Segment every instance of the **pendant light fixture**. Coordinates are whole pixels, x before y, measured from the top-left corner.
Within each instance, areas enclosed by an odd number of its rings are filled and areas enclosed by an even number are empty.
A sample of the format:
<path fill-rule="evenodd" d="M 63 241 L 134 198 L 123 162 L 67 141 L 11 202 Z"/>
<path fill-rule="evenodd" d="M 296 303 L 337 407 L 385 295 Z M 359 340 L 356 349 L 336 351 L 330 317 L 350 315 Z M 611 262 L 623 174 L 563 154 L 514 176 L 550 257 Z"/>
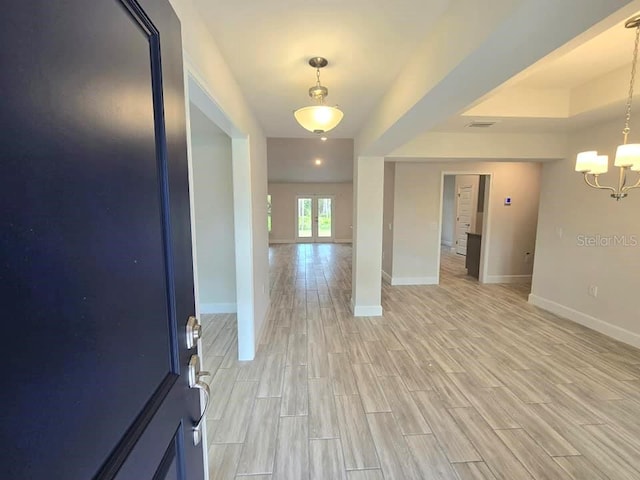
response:
<path fill-rule="evenodd" d="M 320 84 L 320 69 L 328 65 L 328 61 L 322 57 L 313 57 L 308 62 L 310 66 L 316 69 L 316 85 L 309 88 L 309 96 L 318 104 L 300 108 L 294 111 L 294 116 L 297 121 L 302 127 L 311 132 L 318 134 L 322 134 L 331 130 L 339 124 L 343 117 L 343 112 L 337 107 L 328 106 L 324 104 L 324 99 L 328 94 L 328 89 Z"/>
<path fill-rule="evenodd" d="M 627 143 L 630 130 L 631 111 L 638 56 L 638 50 L 640 39 L 640 14 L 627 20 L 625 24 L 625 28 L 636 28 L 630 83 L 625 112 L 625 123 L 622 131 L 623 137 L 623 143 L 617 147 L 614 165 L 619 168 L 619 179 L 617 187 L 603 186 L 599 184 L 599 175 L 604 174 L 608 171 L 609 164 L 607 155 L 599 155 L 597 151 L 587 151 L 577 154 L 575 170 L 584 174 L 585 181 L 590 187 L 610 191 L 610 196 L 618 201 L 628 196 L 629 191 L 636 188 L 640 188 L 640 176 L 635 184 L 627 185 L 627 174 L 631 171 L 640 172 L 640 144 L 631 144 Z"/>

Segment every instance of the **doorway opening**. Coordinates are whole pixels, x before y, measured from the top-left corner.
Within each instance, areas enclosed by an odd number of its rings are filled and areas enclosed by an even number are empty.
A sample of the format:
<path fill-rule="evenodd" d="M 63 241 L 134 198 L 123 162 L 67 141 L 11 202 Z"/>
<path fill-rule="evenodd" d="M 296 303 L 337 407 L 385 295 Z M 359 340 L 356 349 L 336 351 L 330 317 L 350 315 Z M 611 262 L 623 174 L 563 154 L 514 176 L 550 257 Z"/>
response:
<path fill-rule="evenodd" d="M 459 278 L 463 277 L 473 281 L 485 282 L 485 270 L 489 236 L 488 219 L 489 192 L 491 176 L 487 174 L 475 174 L 455 173 L 457 174 L 443 174 L 442 185 L 441 234 L 440 243 L 440 263 L 439 272 L 440 276 L 453 276 Z"/>
<path fill-rule="evenodd" d="M 224 204 L 214 206 L 200 206 L 195 192 L 198 172 L 194 172 L 192 141 L 188 141 L 189 161 L 189 176 L 191 199 L 191 221 L 193 245 L 196 310 L 197 316 L 212 311 L 235 316 L 233 326 L 237 334 L 237 342 L 234 335 L 234 349 L 239 360 L 253 360 L 257 344 L 254 320 L 255 295 L 254 280 L 254 262 L 252 194 L 250 178 L 251 162 L 249 151 L 250 143 L 246 134 L 235 125 L 207 91 L 197 71 L 186 61 L 185 82 L 188 88 L 187 114 L 189 118 L 191 108 L 195 107 L 225 135 L 224 166 L 227 185 L 214 187 L 215 183 L 200 182 L 201 189 L 208 190 L 210 196 L 225 192 Z M 208 280 L 198 271 L 199 247 L 214 251 L 222 240 L 226 241 L 225 251 L 227 256 L 221 264 L 232 279 L 235 275 L 235 281 L 224 280 L 226 296 L 209 301 L 201 297 L 199 286 Z M 217 231 L 217 236 L 210 235 L 202 245 L 198 244 L 199 229 L 212 229 L 214 224 Z M 208 212 L 208 220 L 204 226 L 197 221 L 196 210 Z M 218 225 L 218 215 L 210 211 L 216 207 L 224 213 L 225 221 Z M 235 303 L 232 295 L 235 291 Z"/>
<path fill-rule="evenodd" d="M 203 326 L 197 350 L 202 370 L 213 372 L 212 384 L 219 382 L 220 371 L 218 361 L 222 350 L 229 361 L 253 359 L 256 347 L 253 316 L 254 309 L 251 237 L 251 208 L 246 199 L 251 197 L 251 186 L 246 174 L 250 167 L 248 138 L 234 126 L 202 85 L 197 73 L 187 60 L 185 78 L 187 89 L 186 110 L 187 114 L 188 152 L 193 265 L 196 316 Z M 208 471 L 208 450 L 213 439 L 209 438 L 205 421 L 202 434 L 205 467 Z M 204 409 L 209 397 L 203 393 L 201 397 L 201 408 Z"/>
<path fill-rule="evenodd" d="M 334 241 L 334 199 L 332 195 L 321 195 L 299 195 L 296 197 L 295 216 L 295 222 L 296 242 L 301 243 L 328 243 Z"/>
<path fill-rule="evenodd" d="M 194 217 L 193 233 L 197 254 L 196 258 L 198 301 L 201 317 L 211 319 L 214 314 L 237 313 L 235 257 L 234 211 L 232 171 L 232 151 L 231 138 L 224 132 L 195 105 L 190 104 L 190 134 L 193 175 Z"/>

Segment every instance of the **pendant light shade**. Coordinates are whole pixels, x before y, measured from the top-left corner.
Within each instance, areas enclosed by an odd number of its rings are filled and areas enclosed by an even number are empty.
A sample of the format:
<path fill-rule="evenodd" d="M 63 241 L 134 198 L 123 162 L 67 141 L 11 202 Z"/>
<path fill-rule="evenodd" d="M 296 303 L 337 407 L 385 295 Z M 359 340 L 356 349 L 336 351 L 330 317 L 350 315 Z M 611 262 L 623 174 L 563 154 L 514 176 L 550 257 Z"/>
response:
<path fill-rule="evenodd" d="M 311 132 L 316 133 L 322 133 L 330 131 L 338 125 L 344 116 L 343 112 L 339 108 L 323 105 L 315 105 L 299 108 L 294 113 L 295 118 L 302 127 Z"/>
<path fill-rule="evenodd" d="M 320 57 L 314 57 L 309 60 L 309 65 L 316 69 L 316 76 L 317 80 L 316 85 L 309 88 L 309 96 L 317 102 L 317 104 L 300 108 L 294 111 L 294 116 L 298 123 L 305 129 L 313 133 L 320 134 L 330 131 L 340 123 L 344 115 L 342 111 L 336 106 L 332 106 L 324 105 L 324 99 L 328 94 L 328 89 L 320 84 L 320 69 L 328 65 L 328 61 L 324 58 Z"/>

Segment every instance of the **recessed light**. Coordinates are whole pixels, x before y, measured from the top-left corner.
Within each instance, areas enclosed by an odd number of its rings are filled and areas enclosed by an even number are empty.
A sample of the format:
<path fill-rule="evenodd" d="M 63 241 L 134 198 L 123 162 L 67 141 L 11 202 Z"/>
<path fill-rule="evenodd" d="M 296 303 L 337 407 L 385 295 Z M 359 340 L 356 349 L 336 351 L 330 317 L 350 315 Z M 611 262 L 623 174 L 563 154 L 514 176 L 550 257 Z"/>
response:
<path fill-rule="evenodd" d="M 322 136 L 321 139 L 322 142 L 327 141 L 327 137 L 326 136 Z"/>
<path fill-rule="evenodd" d="M 322 160 L 320 159 L 315 159 L 314 163 L 316 164 L 314 165 L 320 165 L 322 164 Z"/>

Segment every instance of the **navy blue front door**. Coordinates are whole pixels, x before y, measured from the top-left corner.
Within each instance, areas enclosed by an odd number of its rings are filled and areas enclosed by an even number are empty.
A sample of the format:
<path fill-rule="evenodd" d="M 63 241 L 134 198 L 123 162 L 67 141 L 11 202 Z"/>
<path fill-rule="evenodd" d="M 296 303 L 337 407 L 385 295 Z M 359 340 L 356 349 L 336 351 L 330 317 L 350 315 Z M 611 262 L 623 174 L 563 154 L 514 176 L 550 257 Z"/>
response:
<path fill-rule="evenodd" d="M 192 351 L 186 349 L 184 326 L 194 309 L 181 38 L 179 21 L 166 0 L 36 0 L 6 4 L 0 17 L 0 293 L 0 314 L 2 318 L 2 369 L 0 389 L 0 476 L 3 480 L 170 479 L 203 479 L 202 445 L 195 446 L 190 431 L 200 412 L 198 391 L 187 387 L 186 369 Z"/>

